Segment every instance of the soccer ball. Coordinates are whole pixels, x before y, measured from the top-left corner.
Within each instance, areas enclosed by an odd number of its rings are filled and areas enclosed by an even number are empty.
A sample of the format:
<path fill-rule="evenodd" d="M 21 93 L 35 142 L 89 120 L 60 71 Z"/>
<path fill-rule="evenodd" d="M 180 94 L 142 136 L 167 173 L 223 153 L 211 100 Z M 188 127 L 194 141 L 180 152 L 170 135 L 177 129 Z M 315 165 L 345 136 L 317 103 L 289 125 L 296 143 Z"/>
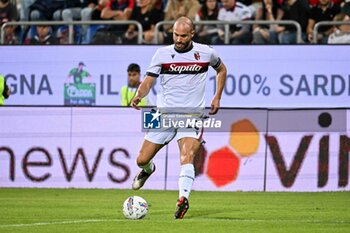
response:
<path fill-rule="evenodd" d="M 136 220 L 139 219 L 143 219 L 146 215 L 148 211 L 148 205 L 146 201 L 141 197 L 137 196 L 131 196 L 126 199 L 123 204 L 123 212 L 124 216 L 128 219 Z"/>

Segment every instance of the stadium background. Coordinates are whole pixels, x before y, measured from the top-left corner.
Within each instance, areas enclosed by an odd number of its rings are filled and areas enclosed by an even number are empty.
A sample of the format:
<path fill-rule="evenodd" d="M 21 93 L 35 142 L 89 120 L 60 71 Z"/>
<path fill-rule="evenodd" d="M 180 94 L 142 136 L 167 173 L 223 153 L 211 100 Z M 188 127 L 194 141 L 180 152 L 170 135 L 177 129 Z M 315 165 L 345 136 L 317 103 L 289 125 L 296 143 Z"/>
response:
<path fill-rule="evenodd" d="M 262 46 L 215 46 L 228 67 L 228 80 L 223 94 L 221 114 L 227 116 L 223 132 L 206 132 L 206 143 L 196 161 L 196 180 L 190 201 L 191 207 L 183 221 L 173 221 L 174 205 L 177 198 L 178 150 L 174 142 L 162 150 L 156 160 L 158 170 L 142 190 L 134 191 L 130 189 L 132 178 L 137 171 L 135 157 L 143 136 L 141 113 L 129 108 L 119 107 L 121 86 L 126 84 L 126 67 L 132 62 L 139 63 L 144 73 L 157 46 L 32 46 L 0 46 L 0 72 L 5 76 L 13 94 L 0 109 L 1 132 L 0 137 L 0 233 L 36 232 L 172 232 L 349 232 L 349 202 L 349 108 L 350 82 L 348 45 L 335 46 L 300 44 L 306 35 L 298 31 L 298 45 Z M 29 38 L 35 34 L 34 26 L 28 38 L 20 29 L 28 29 L 28 25 L 62 25 L 57 21 L 24 22 L 26 18 L 21 16 L 19 22 L 7 22 L 1 37 L 5 44 L 29 43 Z M 129 221 L 124 218 L 121 208 L 125 198 L 132 195 L 144 196 L 150 206 L 149 213 L 144 221 Z M 64 23 L 53 35 L 59 37 L 62 44 L 86 44 L 93 38 L 80 36 L 80 20 Z M 83 85 L 68 83 L 67 74 L 81 62 L 85 64 L 84 69 L 91 74 L 91 79 Z M 210 70 L 205 100 L 209 103 L 215 89 L 214 73 Z M 322 35 L 315 25 L 311 44 L 317 43 L 317 35 Z M 350 22 L 323 21 L 317 24 L 340 25 Z M 16 34 L 11 34 L 11 25 L 17 25 Z M 151 92 L 153 101 L 157 90 L 157 84 Z M 118 43 L 112 37 L 107 43 Z M 309 0 L 311 6 L 317 3 L 313 0 Z M 102 22 L 84 21 L 89 24 Z"/>
<path fill-rule="evenodd" d="M 214 46 L 228 67 L 228 79 L 222 99 L 223 112 L 229 113 L 228 126 L 221 132 L 205 134 L 207 143 L 197 164 L 197 177 L 194 190 L 237 191 L 338 191 L 349 190 L 349 115 L 350 75 L 346 66 L 350 58 L 346 46 L 305 46 Z M 118 107 L 120 101 L 119 90 L 126 82 L 126 66 L 132 62 L 140 64 L 143 75 L 157 46 L 71 46 L 27 47 L 1 47 L 2 55 L 0 62 L 6 68 L 2 71 L 14 93 L 1 110 L 0 119 L 4 123 L 2 129 L 0 151 L 0 187 L 116 188 L 128 189 L 137 169 L 134 160 L 143 137 L 141 113 L 132 109 Z M 146 189 L 177 190 L 178 158 L 176 144 L 172 143 L 156 157 L 157 173 L 146 185 Z M 88 90 L 73 92 L 66 91 L 67 79 L 68 71 L 77 66 L 79 62 L 84 62 L 85 68 L 93 76 L 88 82 Z M 214 90 L 213 71 L 209 74 L 206 98 L 209 104 Z M 151 94 L 158 92 L 156 85 Z M 70 104 L 71 99 L 78 101 Z M 71 105 L 89 105 L 77 107 Z"/>

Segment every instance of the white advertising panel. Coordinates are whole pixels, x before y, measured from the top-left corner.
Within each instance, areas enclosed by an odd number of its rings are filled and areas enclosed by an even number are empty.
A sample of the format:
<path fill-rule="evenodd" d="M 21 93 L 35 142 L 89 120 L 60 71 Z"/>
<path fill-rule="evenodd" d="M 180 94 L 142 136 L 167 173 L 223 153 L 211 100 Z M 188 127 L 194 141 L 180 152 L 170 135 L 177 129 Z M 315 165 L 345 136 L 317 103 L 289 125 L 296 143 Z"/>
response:
<path fill-rule="evenodd" d="M 195 166 L 197 174 L 193 190 L 232 191 L 336 191 L 349 190 L 349 159 L 350 147 L 349 118 L 350 110 L 253 110 L 221 109 L 230 117 L 221 132 L 204 132 L 203 138 L 206 142 L 196 157 Z M 135 161 L 143 139 L 141 112 L 129 108 L 93 107 L 7 107 L 0 109 L 0 121 L 3 122 L 0 137 L 0 187 L 118 188 L 127 189 L 131 188 L 132 180 L 139 170 Z M 159 152 L 154 161 L 157 167 L 156 171 L 145 185 L 143 189 L 177 190 L 180 167 L 179 149 L 175 140 Z M 303 119 L 304 131 L 300 126 L 301 119 Z"/>
<path fill-rule="evenodd" d="M 203 149 L 199 154 L 195 163 L 197 174 L 193 189 L 197 190 L 244 191 L 262 191 L 264 187 L 264 166 L 266 146 L 264 136 L 264 132 L 266 132 L 267 110 L 227 110 L 221 110 L 229 113 L 231 117 L 223 124 L 227 127 L 221 130 L 224 132 L 206 132 L 204 129 L 203 138 L 204 140 Z M 180 172 L 180 157 L 177 143 L 174 141 L 169 146 L 169 163 L 167 184 L 167 188 L 176 190 L 178 187 L 178 179 Z"/>
<path fill-rule="evenodd" d="M 227 80 L 222 99 L 222 106 L 233 107 L 350 107 L 348 99 L 350 95 L 350 75 L 347 64 L 350 59 L 349 46 L 313 46 L 292 46 L 253 46 L 214 46 L 227 67 L 228 73 Z M 0 46 L 1 55 L 0 60 L 1 73 L 5 76 L 13 94 L 6 102 L 7 105 L 94 105 L 115 106 L 120 105 L 120 88 L 127 83 L 127 66 L 131 63 L 139 63 L 143 77 L 154 53 L 159 46 L 40 46 Z M 210 107 L 210 102 L 215 90 L 215 71 L 210 68 L 207 82 L 206 95 L 206 104 Z M 83 85 L 72 85 L 74 70 L 82 61 L 83 65 L 83 70 L 87 72 L 83 79 Z M 154 103 L 158 85 L 150 92 L 150 100 Z"/>
<path fill-rule="evenodd" d="M 267 182 L 266 189 L 269 191 L 320 191 L 349 190 L 349 157 L 350 145 L 349 130 L 347 130 L 347 123 L 349 116 L 346 110 L 296 110 L 292 111 L 269 111 L 269 129 L 266 140 L 268 146 L 267 157 Z M 303 130 L 300 129 L 303 124 Z"/>
<path fill-rule="evenodd" d="M 350 73 L 347 67 L 350 56 L 348 52 L 350 46 L 253 46 L 218 47 L 215 49 L 221 54 L 228 68 L 228 77 L 224 92 L 224 102 L 225 106 L 234 107 L 282 107 L 286 108 L 297 107 L 309 107 L 313 108 L 318 107 L 322 108 L 329 107 L 348 107 L 350 103 L 348 99 L 350 95 Z M 210 84 L 213 86 L 213 79 Z"/>
<path fill-rule="evenodd" d="M 88 188 L 130 188 L 132 179 L 138 171 L 136 164 L 136 157 L 144 136 L 140 129 L 141 121 L 140 114 L 134 110 L 125 108 L 13 108 L 1 108 L 0 120 L 7 123 L 1 128 L 5 131 L 0 137 L 0 187 L 65 187 Z M 160 165 L 152 180 L 145 188 L 158 189 L 164 189 L 164 158 L 161 154 L 165 152 L 160 152 L 159 159 L 154 160 Z"/>

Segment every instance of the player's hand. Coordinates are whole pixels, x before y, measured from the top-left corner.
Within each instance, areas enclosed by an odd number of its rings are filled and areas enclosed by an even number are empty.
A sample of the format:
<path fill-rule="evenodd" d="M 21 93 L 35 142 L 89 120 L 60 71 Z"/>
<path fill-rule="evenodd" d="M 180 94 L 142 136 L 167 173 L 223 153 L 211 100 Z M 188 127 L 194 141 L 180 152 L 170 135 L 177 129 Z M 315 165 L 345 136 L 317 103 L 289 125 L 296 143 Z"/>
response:
<path fill-rule="evenodd" d="M 211 103 L 211 109 L 209 113 L 209 115 L 215 115 L 218 111 L 220 107 L 220 99 L 214 98 Z"/>
<path fill-rule="evenodd" d="M 137 110 L 140 110 L 140 107 L 136 105 L 138 105 L 141 101 L 141 98 L 137 96 L 133 98 L 131 104 L 132 107 Z"/>

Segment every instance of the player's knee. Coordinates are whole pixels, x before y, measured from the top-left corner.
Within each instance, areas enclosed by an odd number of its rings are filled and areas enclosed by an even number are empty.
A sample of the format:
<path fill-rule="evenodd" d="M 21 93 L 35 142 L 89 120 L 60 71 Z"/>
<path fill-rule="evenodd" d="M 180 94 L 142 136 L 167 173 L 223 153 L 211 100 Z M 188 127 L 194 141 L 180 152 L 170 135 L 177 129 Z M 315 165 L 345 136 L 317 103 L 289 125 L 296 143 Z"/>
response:
<path fill-rule="evenodd" d="M 139 154 L 139 156 L 137 158 L 136 162 L 138 166 L 144 166 L 148 164 L 150 160 L 149 160 L 145 158 Z"/>
<path fill-rule="evenodd" d="M 183 164 L 193 163 L 194 159 L 195 153 L 191 151 L 189 151 L 189 152 L 181 154 L 180 157 L 180 163 Z"/>

